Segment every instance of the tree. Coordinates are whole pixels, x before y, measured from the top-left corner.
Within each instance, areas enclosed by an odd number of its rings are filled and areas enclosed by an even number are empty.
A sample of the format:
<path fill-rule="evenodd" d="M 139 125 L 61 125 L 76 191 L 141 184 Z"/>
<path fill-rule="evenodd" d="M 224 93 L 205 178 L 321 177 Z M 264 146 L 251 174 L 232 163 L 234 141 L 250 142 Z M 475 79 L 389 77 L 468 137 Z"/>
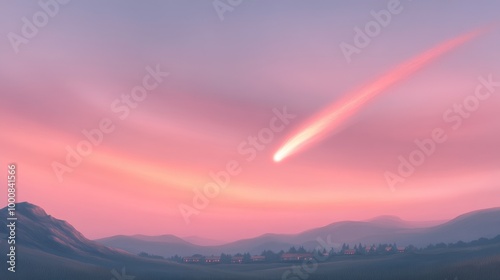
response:
<path fill-rule="evenodd" d="M 333 257 L 335 254 L 335 252 L 333 248 L 329 251 L 329 257 Z"/>
<path fill-rule="evenodd" d="M 253 260 L 251 260 L 251 256 L 248 252 L 244 254 L 243 253 L 243 258 L 242 262 L 245 263 L 249 263 Z"/>
<path fill-rule="evenodd" d="M 278 251 L 278 255 L 277 253 L 279 259 L 281 259 L 281 256 L 286 253 L 282 250 L 279 252 Z"/>
<path fill-rule="evenodd" d="M 303 246 L 299 247 L 300 248 L 296 251 L 299 253 L 307 253 L 307 252 Z"/>
<path fill-rule="evenodd" d="M 227 264 L 231 263 L 231 259 L 232 259 L 231 255 L 222 253 L 220 258 L 220 262 L 223 263 Z"/>
<path fill-rule="evenodd" d="M 363 244 L 359 243 L 358 248 L 358 252 L 356 253 L 363 255 L 366 253 L 366 249 L 365 251 L 366 245 L 365 247 L 361 245 Z"/>
<path fill-rule="evenodd" d="M 346 250 L 350 249 L 349 248 L 349 244 L 348 246 L 345 242 L 342 246 L 342 248 L 340 252 L 342 254 L 344 254 Z"/>
<path fill-rule="evenodd" d="M 261 256 L 264 256 L 266 262 L 275 262 L 279 261 L 280 258 L 279 255 L 270 250 L 266 250 L 261 253 Z"/>

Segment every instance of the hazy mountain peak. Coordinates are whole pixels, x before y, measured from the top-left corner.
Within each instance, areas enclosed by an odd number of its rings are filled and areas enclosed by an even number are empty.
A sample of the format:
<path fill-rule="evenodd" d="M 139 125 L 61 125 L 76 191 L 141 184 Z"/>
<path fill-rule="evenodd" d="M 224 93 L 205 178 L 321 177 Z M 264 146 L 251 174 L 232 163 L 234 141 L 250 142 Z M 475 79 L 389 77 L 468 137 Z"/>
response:
<path fill-rule="evenodd" d="M 436 226 L 444 223 L 447 221 L 410 221 L 404 220 L 397 216 L 391 215 L 381 215 L 383 216 L 378 216 L 371 219 L 364 221 L 369 223 L 376 224 L 386 226 L 398 227 L 411 228 L 426 228 Z"/>
<path fill-rule="evenodd" d="M 17 204 L 16 205 L 16 212 L 28 217 L 44 217 L 49 216 L 45 211 L 44 209 L 36 205 L 32 204 L 28 202 L 22 202 Z"/>
<path fill-rule="evenodd" d="M 16 203 L 16 215 L 22 222 L 18 223 L 17 235 L 19 240 L 23 240 L 22 245 L 26 247 L 41 249 L 47 252 L 56 252 L 59 254 L 67 254 L 71 255 L 77 253 L 108 253 L 112 251 L 104 246 L 98 244 L 85 238 L 82 234 L 66 221 L 57 219 L 49 215 L 39 206 L 26 202 Z M 6 233 L 7 227 L 1 225 L 0 233 Z M 5 213 L 9 210 L 5 207 L 0 210 L 1 213 Z M 0 225 L 5 224 L 5 221 L 1 221 Z"/>
<path fill-rule="evenodd" d="M 211 238 L 205 238 L 197 236 L 186 236 L 188 237 L 183 237 L 183 239 L 192 244 L 203 246 L 212 246 L 221 245 L 227 243 L 219 240 L 209 239 Z"/>
<path fill-rule="evenodd" d="M 370 219 L 365 221 L 370 222 L 389 223 L 399 223 L 403 224 L 406 222 L 400 218 L 401 217 L 390 215 L 382 215 Z"/>
<path fill-rule="evenodd" d="M 141 240 L 155 242 L 169 242 L 188 243 L 186 241 L 174 235 L 170 234 L 165 234 L 156 236 L 148 235 L 137 234 L 130 237 L 132 237 Z"/>
<path fill-rule="evenodd" d="M 460 221 L 458 220 L 468 219 L 476 216 L 493 215 L 500 214 L 500 207 L 496 207 L 494 208 L 490 208 L 477 210 L 466 213 L 459 216 L 454 219 L 453 219 L 449 222 Z"/>

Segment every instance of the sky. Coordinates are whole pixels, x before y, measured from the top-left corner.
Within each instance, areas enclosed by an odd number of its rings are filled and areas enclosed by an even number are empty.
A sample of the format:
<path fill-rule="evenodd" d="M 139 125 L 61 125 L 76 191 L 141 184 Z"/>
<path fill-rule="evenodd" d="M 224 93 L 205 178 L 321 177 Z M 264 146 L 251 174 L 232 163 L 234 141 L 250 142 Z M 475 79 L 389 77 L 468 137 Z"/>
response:
<path fill-rule="evenodd" d="M 0 25 L 0 129 L 1 179 L 7 182 L 7 165 L 17 164 L 17 199 L 39 205 L 53 216 L 67 221 L 90 239 L 120 234 L 199 236 L 226 242 L 267 233 L 293 233 L 343 220 L 362 220 L 381 215 L 394 215 L 412 221 L 447 220 L 469 211 L 500 206 L 500 126 L 499 119 L 500 83 L 500 28 L 498 21 L 499 1 L 454 1 L 452 5 L 430 1 L 266 1 L 218 2 L 202 1 L 58 1 L 0 2 Z M 487 26 L 491 29 L 446 53 L 384 91 L 343 122 L 341 128 L 279 163 L 272 160 L 276 151 L 315 114 L 400 65 L 442 43 Z M 365 44 L 356 46 L 356 28 L 364 29 L 381 10 L 391 10 L 396 11 Z M 421 161 L 416 142 L 434 138 L 433 151 Z M 417 164 L 412 172 L 398 172 L 401 157 L 409 161 L 412 153 Z M 229 178 L 229 183 L 216 185 L 211 173 Z M 75 152 L 79 146 L 84 156 L 68 160 L 68 149 Z M 341 46 L 347 44 L 358 50 L 348 56 Z M 92 144 L 86 134 L 97 133 Z M 6 191 L 0 205 L 7 206 Z M 461 115 L 456 106 L 467 108 Z M 35 20 L 40 27 L 29 28 Z M 131 101 L 132 92 L 140 97 Z M 489 89 L 482 80 L 491 81 Z"/>

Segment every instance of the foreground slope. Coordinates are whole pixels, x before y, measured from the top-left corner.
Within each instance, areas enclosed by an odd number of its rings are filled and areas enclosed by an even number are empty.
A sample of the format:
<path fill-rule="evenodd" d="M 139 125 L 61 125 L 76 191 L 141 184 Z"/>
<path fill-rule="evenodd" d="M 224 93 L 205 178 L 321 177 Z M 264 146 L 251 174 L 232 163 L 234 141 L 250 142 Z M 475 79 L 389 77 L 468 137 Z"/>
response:
<path fill-rule="evenodd" d="M 0 279 L 35 279 L 40 280 L 67 279 L 78 280 L 82 279 L 108 280 L 113 278 L 112 269 L 121 273 L 121 268 L 126 267 L 126 274 L 135 276 L 142 275 L 141 279 L 210 279 L 216 276 L 240 277 L 230 272 L 222 272 L 209 267 L 193 267 L 167 261 L 144 258 L 119 250 L 109 248 L 94 241 L 89 240 L 68 223 L 50 216 L 41 208 L 32 204 L 24 202 L 16 206 L 17 225 L 16 246 L 16 273 L 8 272 L 4 264 L 0 272 Z M 3 208 L 0 212 L 2 218 L 0 222 L 0 233 L 1 237 L 0 248 L 1 252 L 8 252 L 8 245 L 5 237 L 8 233 L 6 225 L 7 209 Z"/>

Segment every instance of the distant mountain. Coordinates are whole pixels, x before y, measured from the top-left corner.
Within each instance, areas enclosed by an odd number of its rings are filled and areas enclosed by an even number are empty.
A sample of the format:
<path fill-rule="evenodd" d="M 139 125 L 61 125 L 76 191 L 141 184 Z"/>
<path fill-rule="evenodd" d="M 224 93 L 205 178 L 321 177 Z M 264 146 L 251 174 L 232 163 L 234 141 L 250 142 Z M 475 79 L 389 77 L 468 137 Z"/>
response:
<path fill-rule="evenodd" d="M 42 280 L 65 279 L 77 280 L 142 279 L 146 280 L 163 279 L 280 279 L 291 269 L 290 263 L 269 263 L 241 265 L 190 265 L 170 262 L 166 260 L 146 258 L 109 248 L 86 238 L 68 223 L 47 215 L 43 209 L 28 203 L 19 203 L 17 207 L 17 250 L 16 254 L 17 268 L 15 275 L 4 269 L 0 270 L 0 279 L 33 279 Z M 499 266 L 500 262 L 500 237 L 489 240 L 479 240 L 474 243 L 452 247 L 439 246 L 434 249 L 420 252 L 387 256 L 351 256 L 335 257 L 331 260 L 320 264 L 310 279 L 368 279 L 383 280 L 410 279 L 444 279 L 458 276 L 461 280 L 471 279 L 496 280 L 500 274 Z M 491 237 L 499 234 L 499 208 L 468 213 L 439 226 L 421 229 L 403 228 L 397 219 L 379 219 L 369 222 L 340 222 L 294 235 L 265 234 L 259 237 L 230 243 L 220 246 L 197 246 L 172 235 L 152 236 L 120 236 L 109 238 L 106 241 L 124 240 L 133 243 L 140 242 L 144 245 L 156 245 L 158 249 L 167 252 L 168 248 L 167 243 L 195 250 L 220 251 L 237 250 L 241 252 L 255 250 L 272 249 L 277 251 L 280 246 L 287 249 L 290 245 L 305 241 L 315 243 L 318 236 L 331 233 L 335 240 L 343 234 L 355 234 L 356 238 L 364 235 L 355 231 L 370 230 L 364 238 L 417 238 L 422 242 L 437 240 L 431 243 L 450 242 L 454 239 L 466 240 L 474 236 Z M 0 236 L 4 237 L 8 234 L 5 219 L 0 219 Z M 0 250 L 7 253 L 7 243 L 3 237 L 0 241 Z M 393 236 L 385 235 L 388 229 L 396 230 Z M 7 209 L 0 210 L 1 217 L 7 217 Z M 383 233 L 382 236 L 371 236 L 373 232 Z M 178 254 L 188 254 L 183 251 Z"/>
<path fill-rule="evenodd" d="M 288 249 L 292 246 L 303 246 L 307 249 L 313 249 L 319 245 L 318 237 L 326 242 L 329 236 L 334 248 L 339 248 L 343 243 L 352 244 L 363 244 L 396 243 L 401 246 L 413 245 L 418 246 L 425 246 L 442 242 L 447 243 L 461 241 L 467 242 L 481 238 L 492 238 L 500 234 L 500 208 L 493 208 L 473 212 L 462 215 L 452 220 L 436 226 L 426 227 L 418 227 L 422 223 L 408 222 L 394 216 L 382 216 L 366 221 L 351 221 L 337 222 L 326 226 L 305 231 L 298 234 L 266 234 L 253 238 L 241 240 L 217 246 L 200 246 L 175 238 L 171 238 L 164 243 L 156 238 L 154 242 L 132 236 L 117 236 L 101 239 L 97 241 L 108 246 L 118 248 L 135 253 L 143 251 L 153 254 L 165 256 L 177 255 L 190 255 L 198 253 L 207 255 L 225 253 L 233 254 L 247 252 L 258 254 L 265 250 L 279 251 Z"/>
<path fill-rule="evenodd" d="M 135 235 L 131 236 L 133 237 L 140 240 L 155 242 L 172 242 L 187 243 L 186 241 L 174 235 L 169 235 L 169 234 L 157 236 L 153 236 L 143 235 L 137 234 L 139 235 Z"/>
<path fill-rule="evenodd" d="M 337 222 L 324 227 L 306 231 L 297 235 L 289 234 L 266 234 L 253 238 L 240 240 L 222 245 L 212 246 L 200 246 L 187 242 L 183 242 L 177 239 L 164 242 L 156 241 L 152 242 L 133 236 L 115 236 L 96 240 L 104 245 L 125 250 L 136 254 L 143 251 L 153 254 L 164 256 L 202 254 L 208 255 L 226 253 L 231 254 L 249 252 L 252 254 L 259 254 L 265 250 L 272 250 L 277 252 L 281 250 L 286 250 L 293 246 L 303 246 L 307 249 L 314 249 L 318 244 L 317 238 L 321 238 L 326 241 L 330 234 L 334 243 L 334 247 L 340 247 L 343 242 L 350 243 L 368 238 L 373 235 L 388 235 L 397 230 L 406 229 L 406 226 L 402 220 L 396 219 L 396 224 L 393 219 L 389 224 L 379 219 L 371 222 Z"/>
<path fill-rule="evenodd" d="M 390 215 L 382 215 L 384 216 L 379 216 L 365 221 L 369 222 L 386 225 L 399 226 L 404 227 L 408 225 L 408 222 L 407 222 L 403 220 L 399 217 Z"/>
<path fill-rule="evenodd" d="M 219 240 L 215 240 L 201 237 L 197 236 L 189 236 L 187 237 L 183 237 L 182 239 L 188 242 L 196 245 L 205 246 L 215 246 L 224 244 L 225 242 Z"/>
<path fill-rule="evenodd" d="M 425 246 L 431 243 L 448 243 L 460 241 L 468 242 L 480 238 L 493 238 L 500 234 L 500 208 L 491 208 L 472 212 L 462 215 L 450 221 L 440 225 L 428 228 L 414 230 L 402 231 L 389 237 L 399 244 L 404 245 L 412 244 L 418 246 Z M 377 241 L 381 237 L 373 237 L 372 241 Z"/>
<path fill-rule="evenodd" d="M 118 235 L 101 239 L 97 239 L 96 241 L 107 246 L 124 250 L 131 253 L 136 254 L 143 252 L 162 256 L 185 255 L 191 255 L 197 253 L 205 253 L 209 252 L 202 246 L 192 244 L 177 237 L 165 235 L 156 237 L 152 236 L 146 236 L 136 235 L 132 236 Z"/>
<path fill-rule="evenodd" d="M 466 242 L 481 238 L 492 238 L 500 234 L 500 208 L 493 208 L 467 213 L 440 225 L 423 228 L 414 228 L 408 223 L 403 221 L 396 217 L 385 217 L 363 222 L 340 222 L 331 224 L 327 226 L 311 230 L 296 235 L 291 241 L 297 244 L 302 244 L 310 242 L 318 237 L 325 238 L 330 235 L 335 242 L 341 243 L 356 244 L 360 243 L 367 244 L 390 243 L 396 243 L 403 246 L 411 245 L 420 246 L 426 246 L 431 243 L 438 243 L 443 242 L 447 243 L 461 241 Z"/>
<path fill-rule="evenodd" d="M 443 223 L 447 221 L 409 221 L 403 220 L 397 216 L 385 215 L 366 220 L 368 222 L 370 222 L 385 225 L 389 225 L 402 227 L 413 228 L 430 227 L 438 225 Z"/>
<path fill-rule="evenodd" d="M 101 279 L 106 280 L 113 279 L 112 270 L 122 273 L 122 268 L 126 267 L 129 275 L 145 275 L 154 279 L 190 279 L 211 278 L 214 274 L 226 279 L 237 278 L 238 274 L 215 271 L 211 268 L 189 267 L 183 264 L 175 263 L 163 260 L 156 260 L 140 257 L 118 249 L 113 249 L 86 238 L 66 221 L 59 220 L 49 215 L 41 208 L 26 202 L 16 204 L 16 252 L 17 270 L 15 276 L 4 267 L 0 272 L 0 279 L 28 279 L 47 280 L 60 279 L 85 280 L 90 279 L 97 280 Z M 5 238 L 8 234 L 5 217 L 9 217 L 7 208 L 2 208 L 0 212 L 0 237 L 0 252 L 8 252 L 8 245 Z M 136 236 L 135 239 L 142 239 L 146 242 L 184 241 L 173 236 L 162 236 L 158 237 Z"/>
<path fill-rule="evenodd" d="M 281 235 L 267 234 L 262 236 L 250 239 L 242 240 L 226 244 L 215 246 L 202 246 L 193 244 L 183 240 L 155 241 L 149 241 L 133 236 L 125 236 L 121 235 L 95 240 L 95 241 L 110 247 L 117 248 L 136 254 L 143 252 L 167 257 L 176 255 L 187 256 L 195 254 L 212 255 L 217 255 L 222 253 L 235 254 L 241 252 L 249 252 L 253 254 L 259 254 L 265 250 L 271 250 L 278 251 L 284 249 L 289 249 L 295 243 L 286 241 L 292 238 L 287 235 Z"/>

